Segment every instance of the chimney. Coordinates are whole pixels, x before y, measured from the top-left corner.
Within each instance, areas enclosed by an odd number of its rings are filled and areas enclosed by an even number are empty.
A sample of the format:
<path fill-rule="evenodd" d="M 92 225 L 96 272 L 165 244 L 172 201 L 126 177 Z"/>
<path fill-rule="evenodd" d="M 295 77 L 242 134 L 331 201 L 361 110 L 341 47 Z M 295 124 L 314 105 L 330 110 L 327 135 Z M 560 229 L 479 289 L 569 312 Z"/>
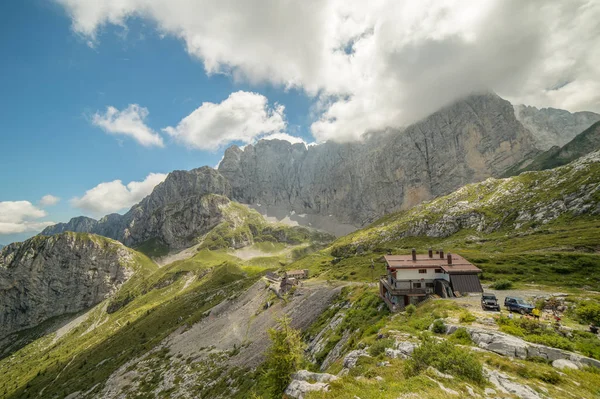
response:
<path fill-rule="evenodd" d="M 448 265 L 452 265 L 452 256 L 449 252 L 447 255 L 447 261 Z"/>
<path fill-rule="evenodd" d="M 414 247 L 412 250 L 412 260 L 415 261 L 417 260 L 416 255 L 416 250 Z"/>
<path fill-rule="evenodd" d="M 429 258 L 433 258 L 433 252 L 432 248 L 429 248 L 428 252 Z"/>
<path fill-rule="evenodd" d="M 444 253 L 443 249 L 440 249 L 439 251 L 440 259 L 444 259 Z"/>

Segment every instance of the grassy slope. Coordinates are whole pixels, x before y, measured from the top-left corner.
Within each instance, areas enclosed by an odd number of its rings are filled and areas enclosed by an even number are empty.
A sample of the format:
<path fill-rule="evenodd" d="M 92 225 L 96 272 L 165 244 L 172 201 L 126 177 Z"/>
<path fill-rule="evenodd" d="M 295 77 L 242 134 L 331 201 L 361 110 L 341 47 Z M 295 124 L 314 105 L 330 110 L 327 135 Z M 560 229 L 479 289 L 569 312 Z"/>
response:
<path fill-rule="evenodd" d="M 203 317 L 206 311 L 226 298 L 241 293 L 261 276 L 265 270 L 279 268 L 327 239 L 327 235 L 307 230 L 267 224 L 258 213 L 250 215 L 241 225 L 247 227 L 260 223 L 262 233 L 276 234 L 280 242 L 272 242 L 269 238 L 256 243 L 250 249 L 264 252 L 264 256 L 245 261 L 233 256 L 229 248 L 209 249 L 201 246 L 192 258 L 174 262 L 160 269 L 146 256 L 133 250 L 135 274 L 119 291 L 117 295 L 95 307 L 85 321 L 54 343 L 54 334 L 44 335 L 43 330 L 64 324 L 68 317 L 50 321 L 43 326 L 23 332 L 20 345 L 11 348 L 12 355 L 0 360 L 0 398 L 33 397 L 43 390 L 43 397 L 62 397 L 79 390 L 84 391 L 94 387 L 98 390 L 109 375 L 126 362 L 152 350 L 165 337 L 179 327 L 192 325 Z M 108 245 L 112 240 L 97 236 L 85 235 L 95 240 L 105 241 Z M 234 203 L 233 207 L 243 211 L 248 209 Z M 222 229 L 227 237 L 235 236 Z"/>
<path fill-rule="evenodd" d="M 514 281 L 600 289 L 600 215 L 565 213 L 544 223 L 537 220 L 518 220 L 520 213 L 534 215 L 544 209 L 551 210 L 572 194 L 581 197 L 580 190 L 591 194 L 588 199 L 591 209 L 596 209 L 600 200 L 600 162 L 571 164 L 551 171 L 529 172 L 513 178 L 487 181 L 466 186 L 456 192 L 408 210 L 388 215 L 364 229 L 336 240 L 330 247 L 291 264 L 288 268 L 308 268 L 318 278 L 366 281 L 386 271 L 380 256 L 390 251 L 396 253 L 409 253 L 414 246 L 421 253 L 431 247 L 459 253 L 483 269 L 485 279 L 509 278 Z M 416 235 L 414 231 L 427 231 L 429 227 L 439 236 Z M 482 221 L 474 226 L 465 226 L 467 218 L 475 218 Z M 371 272 L 371 260 L 376 268 Z"/>

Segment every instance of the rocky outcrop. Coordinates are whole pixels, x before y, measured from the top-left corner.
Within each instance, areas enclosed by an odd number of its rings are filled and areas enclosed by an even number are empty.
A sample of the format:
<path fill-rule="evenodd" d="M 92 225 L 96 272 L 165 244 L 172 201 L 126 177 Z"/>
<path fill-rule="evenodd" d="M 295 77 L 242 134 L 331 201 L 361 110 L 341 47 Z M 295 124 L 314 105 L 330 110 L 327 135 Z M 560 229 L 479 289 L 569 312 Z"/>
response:
<path fill-rule="evenodd" d="M 542 150 L 547 150 L 553 146 L 562 146 L 569 142 L 577 135 L 582 132 L 596 122 L 600 120 L 600 115 L 592 112 L 580 112 L 570 113 L 569 111 L 552 108 L 545 108 L 539 109 L 533 106 L 517 105 L 514 108 L 516 118 L 528 129 L 531 131 L 535 139 L 536 147 Z"/>
<path fill-rule="evenodd" d="M 302 399 L 310 392 L 315 391 L 328 391 L 329 386 L 329 382 L 337 380 L 339 377 L 325 373 L 316 373 L 305 370 L 300 370 L 292 375 L 292 380 L 284 392 L 289 398 Z"/>
<path fill-rule="evenodd" d="M 164 246 L 174 249 L 187 247 L 197 237 L 205 233 L 222 221 L 222 207 L 230 203 L 226 197 L 231 195 L 230 186 L 223 176 L 209 166 L 187 171 L 174 171 L 145 198 L 124 215 L 113 214 L 105 216 L 99 221 L 83 217 L 74 218 L 69 222 L 51 226 L 42 231 L 40 235 L 50 235 L 66 231 L 77 231 L 97 234 L 118 240 L 131 247 L 136 247 L 152 239 Z"/>
<path fill-rule="evenodd" d="M 360 226 L 394 210 L 408 208 L 423 201 L 452 191 L 464 184 L 499 175 L 516 162 L 525 158 L 534 148 L 532 134 L 516 120 L 512 105 L 494 94 L 489 93 L 469 97 L 437 112 L 404 130 L 378 134 L 360 143 L 327 143 L 308 147 L 279 140 L 262 141 L 241 149 L 235 146 L 226 150 L 218 170 L 231 183 L 233 199 L 243 203 L 283 207 L 299 214 L 334 215 L 339 221 Z"/>
<path fill-rule="evenodd" d="M 551 362 L 563 359 L 568 361 L 577 365 L 585 365 L 600 368 L 600 361 L 570 352 L 563 350 L 542 345 L 531 343 L 517 337 L 499 332 L 490 330 L 472 327 L 464 327 L 469 334 L 473 342 L 481 348 L 505 356 L 522 359 L 535 358 L 542 358 Z M 450 334 L 457 330 L 460 326 L 452 325 L 448 325 L 447 333 Z"/>
<path fill-rule="evenodd" d="M 95 305 L 111 295 L 133 275 L 139 255 L 118 242 L 103 237 L 74 233 L 64 233 L 48 237 L 34 237 L 24 242 L 11 244 L 0 251 L 0 338 L 16 331 L 35 326 L 46 320 L 59 315 L 77 312 Z"/>

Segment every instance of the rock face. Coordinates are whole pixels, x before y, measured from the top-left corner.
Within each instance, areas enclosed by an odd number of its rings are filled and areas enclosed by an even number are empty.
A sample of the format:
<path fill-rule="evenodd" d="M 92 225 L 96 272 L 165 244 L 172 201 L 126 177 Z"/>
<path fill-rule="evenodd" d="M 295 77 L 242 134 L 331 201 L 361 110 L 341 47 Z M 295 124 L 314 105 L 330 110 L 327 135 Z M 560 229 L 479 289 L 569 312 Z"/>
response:
<path fill-rule="evenodd" d="M 553 168 L 564 165 L 590 153 L 600 149 L 600 122 L 596 122 L 562 147 L 555 146 L 531 159 L 527 160 L 520 164 L 510 169 L 508 175 L 516 175 L 526 171 L 544 170 Z"/>
<path fill-rule="evenodd" d="M 510 167 L 529 157 L 536 149 L 533 135 L 516 119 L 513 105 L 492 93 L 484 93 L 465 98 L 400 131 L 394 130 L 371 135 L 361 142 L 347 143 L 330 142 L 310 147 L 279 140 L 262 140 L 243 149 L 233 146 L 227 149 L 217 171 L 208 167 L 185 171 L 173 171 L 150 195 L 124 215 L 109 215 L 98 221 L 87 218 L 77 218 L 68 223 L 47 228 L 42 234 L 53 234 L 68 230 L 91 232 L 119 240 L 134 247 L 154 238 L 173 248 L 188 246 L 184 234 L 199 234 L 212 224 L 205 221 L 206 209 L 195 204 L 208 194 L 217 194 L 245 204 L 286 212 L 306 221 L 327 219 L 328 231 L 347 234 L 356 227 L 362 226 L 392 211 L 409 208 L 425 200 L 449 193 L 466 184 L 501 175 Z M 184 231 L 174 231 L 174 227 L 190 219 Z M 181 218 L 184 208 L 188 214 Z M 200 223 L 196 229 L 192 223 Z"/>
<path fill-rule="evenodd" d="M 329 386 L 329 382 L 337 380 L 339 377 L 325 373 L 316 373 L 305 370 L 300 370 L 292 375 L 292 380 L 285 391 L 285 395 L 291 398 L 302 399 L 310 392 L 315 391 L 328 391 Z"/>
<path fill-rule="evenodd" d="M 600 115 L 592 112 L 582 112 L 570 113 L 569 111 L 552 108 L 545 108 L 539 109 L 533 106 L 517 105 L 514 108 L 516 117 L 523 125 L 533 133 L 537 147 L 542 150 L 547 150 L 553 146 L 563 146 L 594 123 L 600 120 Z"/>
<path fill-rule="evenodd" d="M 394 210 L 404 209 L 436 196 L 446 194 L 467 183 L 483 180 L 490 176 L 498 176 L 513 164 L 523 159 L 535 149 L 532 134 L 516 120 L 512 105 L 494 94 L 489 93 L 469 97 L 437 112 L 400 132 L 382 133 L 360 143 L 327 143 L 306 148 L 303 144 L 291 144 L 285 141 L 272 140 L 246 146 L 243 150 L 235 146 L 227 149 L 218 170 L 231 183 L 233 199 L 243 203 L 284 207 L 299 214 L 333 215 L 341 222 L 360 226 Z"/>
<path fill-rule="evenodd" d="M 95 305 L 116 291 L 133 274 L 136 261 L 135 253 L 118 242 L 101 237 L 85 234 L 63 233 L 49 237 L 34 237 L 24 242 L 11 244 L 0 250 L 0 338 L 16 331 L 34 326 L 50 318 L 64 314 L 77 312 Z"/>
<path fill-rule="evenodd" d="M 133 207 L 125 215 L 111 214 L 98 221 L 83 217 L 74 218 L 69 222 L 51 226 L 42 231 L 41 235 L 50 235 L 66 231 L 75 231 L 93 233 L 118 240 L 129 246 L 135 247 L 153 239 L 171 248 L 182 248 L 189 245 L 190 240 L 206 232 L 222 221 L 222 207 L 230 203 L 226 197 L 231 195 L 230 186 L 223 176 L 209 166 L 187 171 L 175 171 L 169 174 L 166 180 L 157 186 L 150 195 Z"/>
<path fill-rule="evenodd" d="M 522 359 L 535 358 L 542 358 L 552 362 L 559 360 L 565 360 L 576 365 L 585 365 L 600 368 L 600 361 L 571 352 L 538 344 L 531 343 L 517 337 L 496 331 L 471 327 L 465 327 L 473 342 L 479 347 L 499 354 L 505 356 Z M 450 334 L 457 330 L 460 326 L 449 325 L 446 333 Z"/>

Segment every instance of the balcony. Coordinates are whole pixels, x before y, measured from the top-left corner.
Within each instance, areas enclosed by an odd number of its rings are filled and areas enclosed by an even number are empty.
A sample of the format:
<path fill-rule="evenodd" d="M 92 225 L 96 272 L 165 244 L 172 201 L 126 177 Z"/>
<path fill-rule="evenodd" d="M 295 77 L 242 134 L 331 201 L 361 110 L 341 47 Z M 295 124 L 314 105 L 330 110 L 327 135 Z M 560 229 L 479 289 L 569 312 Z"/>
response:
<path fill-rule="evenodd" d="M 390 283 L 387 275 L 380 276 L 380 284 L 384 286 L 387 291 L 392 295 L 426 296 L 426 288 L 414 288 L 410 287 L 412 284 L 406 281 L 397 281 Z"/>

